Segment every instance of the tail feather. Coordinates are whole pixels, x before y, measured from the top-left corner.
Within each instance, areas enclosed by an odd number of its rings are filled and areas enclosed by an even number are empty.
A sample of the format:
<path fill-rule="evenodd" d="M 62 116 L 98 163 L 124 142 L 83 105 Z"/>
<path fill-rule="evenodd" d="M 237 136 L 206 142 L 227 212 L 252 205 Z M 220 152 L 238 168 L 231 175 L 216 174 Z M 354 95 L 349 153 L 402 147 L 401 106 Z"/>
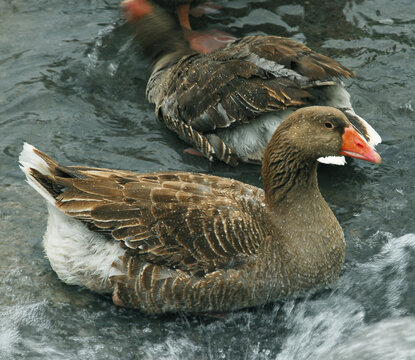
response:
<path fill-rule="evenodd" d="M 56 206 L 56 202 L 54 197 L 47 189 L 42 182 L 38 181 L 39 175 L 46 177 L 53 175 L 49 163 L 54 161 L 41 152 L 31 145 L 27 143 L 24 143 L 23 149 L 19 157 L 20 169 L 25 173 L 28 184 L 33 188 L 49 203 Z M 39 154 L 45 155 L 44 157 Z M 50 161 L 46 161 L 45 158 Z"/>
<path fill-rule="evenodd" d="M 64 177 L 73 177 L 77 175 L 76 171 L 60 165 L 51 158 L 28 143 L 24 143 L 23 149 L 19 157 L 20 169 L 25 173 L 28 184 L 33 188 L 52 205 L 56 206 L 56 197 L 62 193 L 62 186 L 56 184 L 54 180 L 55 176 Z"/>
<path fill-rule="evenodd" d="M 41 152 L 33 146 L 25 142 L 23 146 L 23 149 L 19 157 L 19 161 L 21 165 L 20 168 L 26 173 L 25 169 L 32 168 L 36 169 L 36 170 L 45 175 L 51 175 L 52 173 L 50 170 L 50 163 L 56 163 L 49 157 Z"/>
<path fill-rule="evenodd" d="M 361 117 L 356 114 L 352 109 L 342 109 L 344 113 L 349 120 L 364 136 L 368 140 L 369 145 L 374 146 L 382 142 L 381 136 L 374 129 L 368 122 Z"/>

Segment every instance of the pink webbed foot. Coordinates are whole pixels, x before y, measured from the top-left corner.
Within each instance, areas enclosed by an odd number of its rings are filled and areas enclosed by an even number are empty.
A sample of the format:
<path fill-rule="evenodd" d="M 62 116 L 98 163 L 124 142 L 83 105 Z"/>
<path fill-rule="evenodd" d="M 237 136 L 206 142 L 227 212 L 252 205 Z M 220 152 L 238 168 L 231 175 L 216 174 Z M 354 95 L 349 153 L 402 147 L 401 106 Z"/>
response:
<path fill-rule="evenodd" d="M 124 303 L 122 301 L 115 292 L 112 297 L 113 303 L 118 306 L 123 307 L 125 307 Z"/>
<path fill-rule="evenodd" d="M 185 30 L 185 37 L 189 42 L 192 49 L 198 52 L 206 54 L 214 50 L 219 49 L 224 47 L 228 44 L 234 42 L 237 38 L 224 32 L 216 30 L 211 30 L 203 32 Z"/>

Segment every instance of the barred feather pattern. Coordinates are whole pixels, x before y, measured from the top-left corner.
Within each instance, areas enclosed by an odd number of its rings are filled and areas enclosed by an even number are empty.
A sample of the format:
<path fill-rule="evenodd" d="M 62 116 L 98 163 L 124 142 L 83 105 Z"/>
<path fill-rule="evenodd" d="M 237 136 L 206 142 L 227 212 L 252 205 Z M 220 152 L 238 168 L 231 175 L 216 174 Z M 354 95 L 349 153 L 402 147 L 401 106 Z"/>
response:
<path fill-rule="evenodd" d="M 35 151 L 48 165 L 52 175 L 44 175 L 32 168 L 32 176 L 55 197 L 57 205 L 62 212 L 85 223 L 90 230 L 104 235 L 111 241 L 118 241 L 126 250 L 125 255 L 112 263 L 117 273 L 123 273 L 110 278 L 114 291 L 125 306 L 139 308 L 148 313 L 155 313 L 180 310 L 199 311 L 229 310 L 241 302 L 252 303 L 252 295 L 248 296 L 246 288 L 247 281 L 253 282 L 258 276 L 257 258 L 259 249 L 270 232 L 260 225 L 266 216 L 264 208 L 263 190 L 233 180 L 202 174 L 176 173 L 138 174 L 129 172 L 86 167 L 63 167 L 41 152 Z M 238 300 L 232 306 L 225 300 L 236 296 Z M 263 302 L 263 292 L 257 301 Z M 269 285 L 262 290 L 269 292 Z M 251 217 L 252 212 L 256 214 L 255 218 Z"/>
<path fill-rule="evenodd" d="M 261 201 L 256 200 L 263 195 L 260 189 L 248 188 L 236 181 L 201 174 L 173 173 L 141 174 L 113 172 L 106 169 L 91 169 L 71 168 L 88 178 L 78 179 L 54 178 L 55 186 L 67 189 L 57 197 L 57 204 L 62 211 L 87 223 L 89 227 L 95 231 L 106 233 L 114 239 L 122 242 L 129 248 L 136 250 L 142 259 L 155 262 L 188 272 L 204 274 L 219 266 L 225 266 L 230 261 L 236 261 L 234 256 L 243 254 L 242 258 L 256 254 L 257 243 L 264 236 L 260 231 L 258 223 L 246 215 L 261 208 Z M 223 232 L 230 235 L 224 238 L 218 235 Z M 258 234 L 258 239 L 254 238 L 251 234 Z M 229 184 L 233 190 L 229 194 Z"/>

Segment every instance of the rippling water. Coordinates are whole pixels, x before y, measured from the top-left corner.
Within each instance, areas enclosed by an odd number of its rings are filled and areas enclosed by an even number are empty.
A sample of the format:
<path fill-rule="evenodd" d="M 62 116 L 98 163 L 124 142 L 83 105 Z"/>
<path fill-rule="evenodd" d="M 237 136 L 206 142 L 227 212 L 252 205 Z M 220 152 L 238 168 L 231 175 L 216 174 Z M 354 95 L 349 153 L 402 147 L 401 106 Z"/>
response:
<path fill-rule="evenodd" d="M 206 172 L 232 177 L 260 186 L 259 167 L 243 165 L 235 169 L 182 154 L 186 146 L 154 119 L 153 106 L 145 102 L 145 86 L 150 70 L 122 17 L 117 1 L 92 0 L 79 2 L 11 0 L 0 2 L 0 287 L 0 358 L 93 359 L 374 359 L 415 359 L 415 221 L 415 140 L 415 6 L 412 0 L 260 1 L 217 1 L 224 6 L 219 13 L 192 20 L 195 28 L 208 27 L 227 31 L 235 35 L 276 34 L 294 38 L 325 54 L 336 58 L 356 71 L 356 78 L 346 82 L 357 113 L 369 120 L 383 137 L 384 143 L 377 147 L 384 161 L 380 167 L 353 160 L 347 167 L 320 167 L 320 188 L 343 226 L 347 240 L 346 263 L 340 279 L 332 288 L 309 297 L 232 314 L 220 320 L 184 316 L 148 317 L 134 311 L 117 308 L 108 299 L 59 281 L 44 256 L 41 241 L 46 224 L 46 208 L 39 196 L 25 184 L 16 160 L 25 140 L 66 164 L 83 164 L 141 171 L 154 171 L 170 169 Z"/>

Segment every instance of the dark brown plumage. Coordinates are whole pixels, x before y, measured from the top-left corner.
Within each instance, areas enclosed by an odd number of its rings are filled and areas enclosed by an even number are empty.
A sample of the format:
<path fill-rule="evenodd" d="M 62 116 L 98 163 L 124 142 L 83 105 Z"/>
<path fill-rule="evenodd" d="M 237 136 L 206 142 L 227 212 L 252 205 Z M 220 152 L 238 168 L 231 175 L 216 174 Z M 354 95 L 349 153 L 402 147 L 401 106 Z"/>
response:
<path fill-rule="evenodd" d="M 189 19 L 190 8 L 198 5 L 207 1 L 201 0 L 156 0 L 153 2 L 164 8 L 175 9 L 177 13 L 181 27 L 186 30 L 191 30 L 191 27 Z M 199 9 L 199 15 L 203 12 Z M 134 1 L 144 1 L 142 0 L 131 0 Z M 211 9 L 212 12 L 212 6 Z"/>
<path fill-rule="evenodd" d="M 176 8 L 177 6 L 190 4 L 191 5 L 195 5 L 199 4 L 203 2 L 203 0 L 154 0 L 155 3 L 163 7 L 165 7 Z"/>
<path fill-rule="evenodd" d="M 190 50 L 180 34 L 175 30 L 173 21 L 157 5 L 152 5 L 152 11 L 145 16 L 134 19 L 130 21 L 145 52 L 153 61 L 154 69 L 147 86 L 147 99 L 156 106 L 156 115 L 169 128 L 211 160 L 216 158 L 234 166 L 240 161 L 261 162 L 264 149 L 278 123 L 296 108 L 311 105 L 331 105 L 342 109 L 357 128 L 375 145 L 381 138 L 376 134 L 377 139 L 370 139 L 365 121 L 355 115 L 349 101 L 349 96 L 337 78 L 353 76 L 353 72 L 333 59 L 317 53 L 305 46 L 291 39 L 274 36 L 249 36 L 236 41 L 224 48 L 205 55 L 198 54 Z M 263 116 L 269 114 L 273 117 L 263 121 Z"/>
<path fill-rule="evenodd" d="M 69 283 L 86 286 L 96 291 L 113 293 L 114 302 L 123 306 L 137 308 L 147 313 L 186 311 L 194 313 L 228 311 L 262 304 L 333 282 L 338 276 L 344 257 L 345 244 L 341 227 L 319 191 L 317 184 L 317 157 L 350 153 L 370 161 L 380 162 L 380 158 L 352 128 L 346 117 L 334 108 L 315 107 L 301 109 L 289 117 L 274 134 L 265 153 L 263 167 L 264 190 L 230 179 L 210 175 L 179 172 L 140 174 L 124 171 L 73 166 L 63 167 L 38 150 L 26 145 L 19 160 L 30 184 L 48 200 L 50 216 L 48 229 L 44 239 L 45 249 L 53 267 L 61 279 Z"/>

